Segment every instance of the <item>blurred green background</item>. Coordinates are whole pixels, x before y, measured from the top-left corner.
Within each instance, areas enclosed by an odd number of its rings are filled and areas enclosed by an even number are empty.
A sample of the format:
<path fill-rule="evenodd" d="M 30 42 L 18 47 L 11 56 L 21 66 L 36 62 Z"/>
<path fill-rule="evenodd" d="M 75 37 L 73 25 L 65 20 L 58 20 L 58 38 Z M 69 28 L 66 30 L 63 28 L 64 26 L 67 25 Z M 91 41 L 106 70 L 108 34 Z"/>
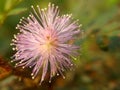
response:
<path fill-rule="evenodd" d="M 120 90 L 120 0 L 0 0 L 0 90 Z M 78 37 L 78 38 L 76 42 L 81 47 L 80 56 L 78 56 L 77 60 L 73 60 L 76 65 L 74 71 L 69 71 L 65 73 L 66 77 L 66 79 L 65 80 L 60 77 L 61 76 L 53 78 L 53 80 L 51 84 L 48 83 L 47 80 L 40 86 L 38 86 L 38 83 L 39 77 L 34 80 L 31 80 L 30 76 L 27 74 L 31 71 L 27 69 L 25 70 L 18 68 L 14 69 L 12 64 L 10 62 L 10 58 L 13 54 L 12 48 L 10 45 L 12 39 L 14 34 L 15 34 L 20 31 L 15 29 L 16 26 L 21 18 L 22 16 L 27 17 L 31 11 L 30 5 L 31 6 L 32 5 L 37 6 L 35 5 L 40 5 L 41 8 L 46 8 L 49 2 L 51 2 L 59 6 L 60 12 L 62 14 L 68 14 L 72 13 L 75 20 L 79 18 L 79 23 L 82 24 L 81 30 L 83 30 L 82 36 Z"/>

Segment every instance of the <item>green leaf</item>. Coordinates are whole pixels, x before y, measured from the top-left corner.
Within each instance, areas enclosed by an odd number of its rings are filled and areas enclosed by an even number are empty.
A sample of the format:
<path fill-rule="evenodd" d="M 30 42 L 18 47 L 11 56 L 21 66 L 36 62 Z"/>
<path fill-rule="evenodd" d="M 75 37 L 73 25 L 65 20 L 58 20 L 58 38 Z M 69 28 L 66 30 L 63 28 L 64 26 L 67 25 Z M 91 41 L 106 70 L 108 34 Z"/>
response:
<path fill-rule="evenodd" d="M 118 22 L 113 22 L 109 24 L 104 26 L 102 30 L 101 29 L 101 33 L 106 34 L 110 32 L 116 31 L 114 30 L 120 26 L 120 23 Z"/>
<path fill-rule="evenodd" d="M 5 1 L 4 0 L 0 0 L 0 12 L 1 14 L 4 10 Z"/>
<path fill-rule="evenodd" d="M 1 13 L 0 16 L 0 22 L 3 18 L 3 15 Z"/>
<path fill-rule="evenodd" d="M 12 15 L 16 15 L 21 13 L 27 10 L 26 8 L 18 8 L 11 10 L 8 14 L 8 16 Z"/>
<path fill-rule="evenodd" d="M 120 34 L 120 30 L 115 30 L 113 31 L 108 33 L 108 36 L 119 36 Z"/>
<path fill-rule="evenodd" d="M 13 2 L 13 0 L 6 0 L 5 7 L 4 5 L 4 10 L 7 11 L 11 9 Z"/>
<path fill-rule="evenodd" d="M 107 2 L 108 6 L 111 6 L 118 3 L 120 1 L 118 0 L 108 0 Z"/>
<path fill-rule="evenodd" d="M 104 13 L 99 15 L 93 22 L 94 22 L 91 26 L 87 28 L 88 30 L 91 29 L 101 28 L 109 21 L 114 17 L 115 17 L 116 13 L 118 9 L 117 7 L 114 7 L 112 8 L 108 11 Z"/>
<path fill-rule="evenodd" d="M 4 13 L 0 13 L 0 27 L 2 25 L 5 19 L 5 15 L 2 14 Z"/>
<path fill-rule="evenodd" d="M 22 0 L 6 0 L 4 7 L 4 10 L 7 11 L 11 10 L 11 9 L 19 4 Z"/>

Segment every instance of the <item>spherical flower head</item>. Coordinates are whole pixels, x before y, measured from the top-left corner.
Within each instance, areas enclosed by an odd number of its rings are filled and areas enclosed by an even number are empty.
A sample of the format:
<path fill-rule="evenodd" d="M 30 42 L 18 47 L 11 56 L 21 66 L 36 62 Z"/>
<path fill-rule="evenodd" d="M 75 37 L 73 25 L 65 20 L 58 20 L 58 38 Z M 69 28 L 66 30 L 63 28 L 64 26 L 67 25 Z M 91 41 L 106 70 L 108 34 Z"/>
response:
<path fill-rule="evenodd" d="M 32 68 L 32 72 L 31 74 L 33 79 L 37 76 L 40 70 L 42 70 L 42 74 L 40 83 L 43 81 L 48 71 L 50 72 L 50 83 L 52 77 L 60 74 L 65 78 L 64 74 L 63 76 L 63 71 L 64 71 L 71 68 L 73 65 L 72 61 L 71 60 L 71 56 L 75 56 L 79 47 L 74 45 L 72 44 L 74 43 L 69 43 L 69 41 L 73 40 L 75 36 L 76 35 L 80 33 L 80 31 L 78 21 L 72 21 L 71 15 L 64 15 L 60 16 L 59 13 L 58 7 L 53 4 L 49 3 L 48 8 L 42 9 L 41 10 L 39 6 L 35 7 L 37 8 L 36 11 L 32 5 L 33 12 L 26 18 L 23 17 L 20 21 L 21 22 L 17 25 L 16 29 L 19 29 L 20 31 L 21 32 L 16 35 L 14 35 L 14 39 L 12 41 L 11 45 L 13 45 L 16 47 L 12 49 L 17 51 L 16 52 L 13 56 L 14 60 L 11 60 L 16 62 L 16 67 L 20 66 L 24 67 L 22 68 L 28 67 Z"/>

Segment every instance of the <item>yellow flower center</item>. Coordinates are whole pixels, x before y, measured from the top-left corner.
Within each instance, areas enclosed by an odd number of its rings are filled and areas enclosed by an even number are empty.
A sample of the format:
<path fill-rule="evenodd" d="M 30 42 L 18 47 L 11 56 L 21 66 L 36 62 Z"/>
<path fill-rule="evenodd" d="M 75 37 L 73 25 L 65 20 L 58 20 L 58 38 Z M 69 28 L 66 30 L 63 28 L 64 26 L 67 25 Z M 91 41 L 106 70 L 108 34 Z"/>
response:
<path fill-rule="evenodd" d="M 49 36 L 47 36 L 46 39 L 46 41 L 42 48 L 44 48 L 42 49 L 49 53 L 49 51 L 50 53 L 52 49 L 55 45 L 56 47 L 56 38 L 55 40 L 53 39 Z"/>

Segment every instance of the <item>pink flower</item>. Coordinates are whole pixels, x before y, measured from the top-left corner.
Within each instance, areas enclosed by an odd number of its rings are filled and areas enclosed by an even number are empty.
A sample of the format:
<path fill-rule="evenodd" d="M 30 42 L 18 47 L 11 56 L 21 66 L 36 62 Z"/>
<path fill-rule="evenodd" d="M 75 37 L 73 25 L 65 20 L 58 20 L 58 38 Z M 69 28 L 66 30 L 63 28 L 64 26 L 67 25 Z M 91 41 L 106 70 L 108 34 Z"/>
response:
<path fill-rule="evenodd" d="M 60 16 L 59 13 L 58 7 L 53 4 L 49 4 L 48 7 L 48 9 L 40 9 L 40 7 L 38 5 L 36 11 L 32 5 L 33 13 L 30 14 L 28 18 L 24 18 L 24 17 L 19 21 L 21 22 L 17 25 L 16 29 L 19 29 L 20 31 L 21 32 L 16 35 L 14 35 L 14 37 L 12 45 L 16 46 L 13 49 L 17 51 L 14 55 L 13 57 L 14 59 L 13 61 L 17 62 L 16 64 L 17 68 L 18 66 L 22 66 L 23 68 L 28 67 L 33 68 L 32 72 L 31 74 L 33 79 L 37 76 L 40 70 L 42 70 L 42 74 L 40 84 L 44 79 L 45 78 L 47 71 L 48 73 L 48 68 L 50 68 L 50 83 L 52 77 L 60 74 L 65 78 L 64 74 L 63 76 L 63 71 L 69 69 L 73 66 L 73 64 L 71 60 L 71 56 L 75 56 L 77 53 L 78 46 L 68 43 L 69 41 L 74 39 L 74 36 L 80 32 L 79 28 L 78 21 L 74 21 L 74 23 L 71 18 L 71 15 L 64 15 Z"/>

